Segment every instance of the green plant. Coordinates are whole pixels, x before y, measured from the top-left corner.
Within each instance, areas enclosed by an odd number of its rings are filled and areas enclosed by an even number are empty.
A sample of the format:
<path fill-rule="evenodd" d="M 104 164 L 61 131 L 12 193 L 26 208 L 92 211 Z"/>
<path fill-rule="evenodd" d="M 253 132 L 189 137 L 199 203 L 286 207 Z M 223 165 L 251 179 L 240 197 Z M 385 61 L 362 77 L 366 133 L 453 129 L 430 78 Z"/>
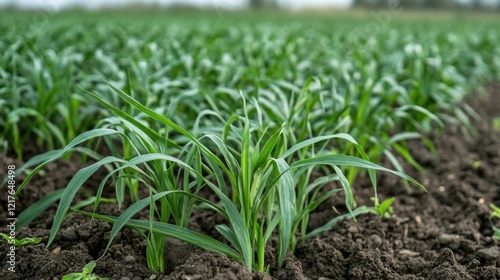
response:
<path fill-rule="evenodd" d="M 389 218 L 390 216 L 394 211 L 392 204 L 394 202 L 395 198 L 393 197 L 391 198 L 385 199 L 381 204 L 378 199 L 379 198 L 371 198 L 374 202 L 374 206 L 372 208 L 373 211 L 382 218 Z"/>
<path fill-rule="evenodd" d="M 234 115 L 227 124 L 222 136 L 206 134 L 198 138 L 165 116 L 143 105 L 126 93 L 110 85 L 120 97 L 138 111 L 164 126 L 163 131 L 168 135 L 176 133 L 186 137 L 184 148 L 180 147 L 158 132 L 151 129 L 129 114 L 107 102 L 94 93 L 87 92 L 120 118 L 122 123 L 118 130 L 108 128 L 96 129 L 82 134 L 61 150 L 42 157 L 45 161 L 32 171 L 17 191 L 22 190 L 34 174 L 47 163 L 62 156 L 79 144 L 91 139 L 120 135 L 123 140 L 128 142 L 133 151 L 130 159 L 109 156 L 77 172 L 63 193 L 54 221 L 48 244 L 52 242 L 58 230 L 74 196 L 80 187 L 99 167 L 111 164 L 115 167 L 102 182 L 96 195 L 96 208 L 106 181 L 117 173 L 116 193 L 119 205 L 123 200 L 124 185 L 120 180 L 136 180 L 149 189 L 150 197 L 138 201 L 130 206 L 118 217 L 109 217 L 88 213 L 92 217 L 114 222 L 108 246 L 121 228 L 125 226 L 147 231 L 147 258 L 149 267 L 155 271 L 164 271 L 163 250 L 164 238 L 170 236 L 216 252 L 222 253 L 241 261 L 252 269 L 263 271 L 267 269 L 263 250 L 273 234 L 278 235 L 278 265 L 282 266 L 287 250 L 295 248 L 296 241 L 295 231 L 313 209 L 323 200 L 337 191 L 331 191 L 319 199 L 308 194 L 317 192 L 316 188 L 327 182 L 339 180 L 346 194 L 346 203 L 352 214 L 364 212 L 365 208 L 356 210 L 350 184 L 339 166 L 348 166 L 368 169 L 375 189 L 376 183 L 375 170 L 390 172 L 423 187 L 413 179 L 402 173 L 381 167 L 368 161 L 363 149 L 353 138 L 346 134 L 337 134 L 306 139 L 288 148 L 284 130 L 285 124 L 274 131 L 252 130 L 245 103 L 243 116 Z M 210 237 L 200 235 L 186 228 L 190 212 L 196 201 L 227 218 L 227 223 L 216 227 L 219 232 L 234 248 L 229 247 Z M 327 152 L 315 153 L 315 145 L 334 139 L 348 141 L 356 147 L 362 158 Z M 311 167 L 327 166 L 333 169 L 337 176 L 327 174 L 314 184 L 302 187 L 302 191 L 295 192 L 296 180 L 293 174 L 310 174 Z M 220 200 L 220 204 L 209 201 L 195 194 L 203 187 L 208 187 Z M 150 220 L 146 221 L 133 220 L 131 216 L 149 206 Z M 331 222 L 324 227 L 304 235 L 300 239 L 314 235 L 331 227 Z M 170 217 L 174 218 L 175 224 L 167 224 Z M 297 199 L 301 207 L 296 208 Z"/>
<path fill-rule="evenodd" d="M 9 236 L 9 235 L 2 233 L 0 233 L 0 237 L 1 235 L 5 240 L 7 242 L 17 247 L 32 244 L 39 244 L 42 240 L 43 239 L 39 237 L 31 238 L 25 238 L 18 240 Z"/>
<path fill-rule="evenodd" d="M 91 261 L 83 267 L 82 272 L 78 273 L 72 273 L 65 275 L 60 279 L 62 280 L 107 280 L 107 278 L 102 278 L 92 273 L 96 265 L 96 261 Z"/>
<path fill-rule="evenodd" d="M 500 207 L 498 207 L 492 203 L 490 203 L 490 207 L 493 211 L 490 215 L 490 220 L 492 220 L 494 218 L 500 219 Z M 493 225 L 492 227 L 493 229 L 493 236 L 498 239 L 500 239 L 500 228 L 497 227 Z"/>
<path fill-rule="evenodd" d="M 493 211 L 490 216 L 490 218 L 500 218 L 500 207 L 498 207 L 492 203 L 490 203 L 490 207 Z"/>
<path fill-rule="evenodd" d="M 500 228 L 494 227 L 493 228 L 494 233 L 493 235 L 495 238 L 500 239 Z"/>

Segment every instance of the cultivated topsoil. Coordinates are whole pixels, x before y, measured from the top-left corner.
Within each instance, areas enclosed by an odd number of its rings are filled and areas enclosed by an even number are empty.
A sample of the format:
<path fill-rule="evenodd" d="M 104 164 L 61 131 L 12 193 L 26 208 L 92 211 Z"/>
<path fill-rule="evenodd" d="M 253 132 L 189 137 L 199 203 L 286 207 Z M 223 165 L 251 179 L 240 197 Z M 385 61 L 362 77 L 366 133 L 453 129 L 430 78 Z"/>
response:
<path fill-rule="evenodd" d="M 491 127 L 492 117 L 500 117 L 500 84 L 485 87 L 487 94 L 479 94 L 469 103 L 482 118 L 474 123 L 478 133 L 473 140 L 466 141 L 460 127 L 448 126 L 442 134 L 431 136 L 437 147 L 438 161 L 421 142 L 411 142 L 410 147 L 415 158 L 428 171 L 418 172 L 407 166 L 407 172 L 427 187 L 428 193 L 414 187 L 411 193 L 407 192 L 401 180 L 392 176 L 379 174 L 379 192 L 382 199 L 396 197 L 393 216 L 385 220 L 373 215 L 360 216 L 357 221 L 344 220 L 328 231 L 300 245 L 293 256 L 288 257 L 283 268 L 271 267 L 270 275 L 252 273 L 242 265 L 226 257 L 173 240 L 166 240 L 166 273 L 153 275 L 147 268 L 145 256 L 146 241 L 132 230 L 124 229 L 115 239 L 107 253 L 97 263 L 95 274 L 112 279 L 287 279 L 364 279 L 500 279 L 500 256 L 499 241 L 492 237 L 495 220 L 490 220 L 489 202 L 500 205 L 500 133 Z M 16 248 L 16 273 L 9 273 L 6 254 L 9 246 L 6 242 L 0 242 L 1 262 L 0 279 L 59 279 L 69 272 L 79 272 L 86 263 L 101 256 L 109 238 L 110 224 L 75 214 L 67 218 L 52 245 L 45 248 L 56 209 L 55 203 L 49 210 L 17 233 L 17 237 L 43 237 L 43 243 Z M 76 171 L 83 166 L 76 160 L 51 164 L 45 168 L 45 175 L 35 177 L 16 200 L 16 209 L 18 213 L 51 191 L 65 187 Z M 337 209 L 344 211 L 343 198 L 337 197 L 326 202 L 311 218 L 310 228 L 314 228 L 338 215 Z M 213 227 L 224 220 L 212 213 L 195 211 L 190 227 L 220 239 Z M 372 204 L 373 191 L 367 180 L 361 180 L 354 188 L 358 204 Z M 19 168 L 23 163 L 9 156 L 0 156 L 0 178 L 4 178 L 8 165 L 14 164 Z M 7 221 L 7 193 L 4 187 L 0 192 L 0 221 Z M 121 212 L 116 205 L 103 203 L 98 213 L 117 215 Z M 87 190 L 95 189 L 105 174 L 104 170 L 85 184 Z M 27 156 L 37 153 L 35 147 L 26 147 Z M 269 247 L 268 262 L 273 263 L 273 249 Z M 78 201 L 93 194 L 79 194 Z M 8 232 L 4 225 L 0 232 Z M 20 174 L 17 181 L 24 179 Z M 112 196 L 111 190 L 106 195 Z"/>

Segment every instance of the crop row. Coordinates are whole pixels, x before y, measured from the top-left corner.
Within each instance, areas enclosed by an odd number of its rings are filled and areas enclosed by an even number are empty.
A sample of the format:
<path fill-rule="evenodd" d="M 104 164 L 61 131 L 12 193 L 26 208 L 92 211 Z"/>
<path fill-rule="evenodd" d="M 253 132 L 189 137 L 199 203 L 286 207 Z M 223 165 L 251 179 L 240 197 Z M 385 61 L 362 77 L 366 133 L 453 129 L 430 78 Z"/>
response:
<path fill-rule="evenodd" d="M 10 150 L 22 159 L 24 145 L 33 138 L 49 152 L 29 160 L 19 171 L 35 167 L 18 191 L 28 187 L 32 176 L 50 162 L 77 153 L 92 159 L 89 166 L 81 169 L 65 189 L 44 198 L 20 214 L 18 226 L 26 225 L 52 202 L 60 199 L 49 242 L 53 240 L 77 193 L 87 179 L 102 166 L 109 171 L 93 198 L 94 213 L 79 212 L 114 223 L 109 244 L 123 226 L 134 228 L 148 240 L 146 253 L 149 267 L 154 271 L 164 271 L 164 238 L 169 236 L 227 255 L 258 271 L 270 269 L 264 257 L 265 247 L 276 237 L 278 265 L 282 265 L 288 249 L 293 252 L 299 242 L 328 229 L 341 218 L 373 211 L 382 214 L 387 205 L 378 200 L 376 170 L 401 176 L 408 189 L 411 183 L 424 187 L 403 173 L 401 160 L 422 168 L 412 157 L 406 142 L 411 139 L 420 139 L 433 151 L 433 143 L 426 137 L 446 124 L 462 124 L 465 133 L 474 132 L 469 119 L 477 114 L 463 102 L 470 92 L 486 81 L 500 77 L 500 50 L 495 22 L 477 21 L 473 27 L 467 23 L 439 20 L 428 23 L 397 20 L 386 24 L 349 19 L 268 19 L 245 15 L 239 18 L 229 14 L 219 18 L 203 17 L 196 22 L 172 15 L 168 18 L 157 15 L 131 20 L 117 15 L 55 16 L 40 29 L 26 16 L 1 18 L 0 25 L 5 32 L 0 39 L 0 117 L 0 141 L 5 152 Z M 309 215 L 323 202 L 340 191 L 344 193 L 349 212 L 312 231 L 307 230 Z M 193 208 L 220 213 L 228 222 L 215 227 L 229 246 L 213 238 L 187 229 Z M 114 186 L 117 204 L 123 205 L 128 191 L 133 203 L 118 217 L 95 214 L 105 187 Z M 374 207 L 357 206 L 353 192 L 358 174 L 366 169 L 374 189 Z M 109 154 L 101 155 L 84 143 L 100 143 L 109 147 Z M 148 211 L 150 220 L 136 220 L 131 217 L 142 210 Z M 210 201 L 199 193 L 207 188 L 219 201 Z M 392 164 L 392 170 L 378 165 L 383 157 Z M 139 198 L 139 188 L 146 188 L 150 196 Z M 367 24 L 375 26 L 372 33 L 365 32 Z"/>

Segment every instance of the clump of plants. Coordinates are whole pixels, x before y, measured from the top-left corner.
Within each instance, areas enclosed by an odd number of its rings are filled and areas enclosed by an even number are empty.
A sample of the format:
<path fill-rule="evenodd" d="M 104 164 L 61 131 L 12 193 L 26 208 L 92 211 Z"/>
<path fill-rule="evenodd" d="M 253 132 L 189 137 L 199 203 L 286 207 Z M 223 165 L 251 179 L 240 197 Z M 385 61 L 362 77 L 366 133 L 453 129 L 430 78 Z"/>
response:
<path fill-rule="evenodd" d="M 356 207 L 351 184 L 345 175 L 342 167 L 366 168 L 376 191 L 376 171 L 384 171 L 394 174 L 423 188 L 418 182 L 403 173 L 385 168 L 370 162 L 363 148 L 350 135 L 343 133 L 314 137 L 289 145 L 285 123 L 275 130 L 257 125 L 249 118 L 246 98 L 242 95 L 244 115 L 233 115 L 226 123 L 222 134 L 206 133 L 196 137 L 183 127 L 156 111 L 145 106 L 123 91 L 111 85 L 116 94 L 141 115 L 140 119 L 106 101 L 97 94 L 87 92 L 117 116 L 111 122 L 105 122 L 105 127 L 88 131 L 78 136 L 63 149 L 41 156 L 36 160 L 41 163 L 28 176 L 18 191 L 23 189 L 35 173 L 46 164 L 59 158 L 84 142 L 102 137 L 108 141 L 120 140 L 124 148 L 123 154 L 103 157 L 95 163 L 77 172 L 62 194 L 49 239 L 48 246 L 53 241 L 77 191 L 88 178 L 101 167 L 108 166 L 110 171 L 97 190 L 94 210 L 98 207 L 103 189 L 112 177 L 117 200 L 120 205 L 124 202 L 124 192 L 128 190 L 136 199 L 139 186 L 149 190 L 149 197 L 138 199 L 118 217 L 104 216 L 92 212 L 87 215 L 114 223 L 108 247 L 120 229 L 126 226 L 139 230 L 148 241 L 146 254 L 149 267 L 154 271 L 164 271 L 164 238 L 171 237 L 226 255 L 242 262 L 252 269 L 259 271 L 267 271 L 269 266 L 264 257 L 264 250 L 273 235 L 278 237 L 278 266 L 282 266 L 287 251 L 294 251 L 298 242 L 330 228 L 340 217 L 332 218 L 331 222 L 311 232 L 305 232 L 309 215 L 320 203 L 341 190 L 332 188 L 320 196 L 320 191 L 330 182 L 338 182 L 344 192 L 349 213 L 341 217 L 353 216 L 369 211 L 367 207 Z M 197 233 L 187 228 L 192 207 L 200 207 L 213 210 L 225 217 L 226 223 L 215 227 L 231 246 L 226 245 L 211 237 Z M 333 140 L 349 142 L 358 152 L 358 157 L 333 152 L 327 147 Z M 209 201 L 196 194 L 203 188 L 209 188 L 220 201 Z M 149 210 L 150 220 L 136 220 L 131 217 L 144 209 Z M 159 129 L 150 129 L 149 122 L 154 122 Z M 311 182 L 314 171 L 322 174 Z M 171 139 L 183 139 L 176 142 Z"/>

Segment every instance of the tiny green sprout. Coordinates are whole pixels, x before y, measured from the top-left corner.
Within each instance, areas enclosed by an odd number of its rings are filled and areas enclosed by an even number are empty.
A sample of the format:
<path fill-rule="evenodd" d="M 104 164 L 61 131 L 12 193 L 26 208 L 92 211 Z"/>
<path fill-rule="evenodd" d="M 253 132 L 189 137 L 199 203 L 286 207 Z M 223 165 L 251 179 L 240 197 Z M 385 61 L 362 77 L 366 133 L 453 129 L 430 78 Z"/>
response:
<path fill-rule="evenodd" d="M 490 203 L 490 207 L 493 211 L 490 215 L 490 220 L 494 218 L 499 218 L 500 220 L 500 207 L 495 206 L 493 203 Z M 500 240 L 500 228 L 493 226 L 493 236 L 496 238 Z"/>
<path fill-rule="evenodd" d="M 472 164 L 473 169 L 476 170 L 481 166 L 481 162 L 479 161 L 474 161 Z"/>
<path fill-rule="evenodd" d="M 490 216 L 490 219 L 495 217 L 500 219 L 500 207 L 495 206 L 493 203 L 490 203 L 490 207 L 493 211 Z"/>
<path fill-rule="evenodd" d="M 61 280 L 107 280 L 107 278 L 102 278 L 92 273 L 96 265 L 96 261 L 90 261 L 89 263 L 84 266 L 81 273 L 74 273 L 68 274 L 62 277 Z"/>
<path fill-rule="evenodd" d="M 29 175 L 33 170 L 34 169 L 27 168 L 23 170 L 23 172 L 25 175 Z"/>
<path fill-rule="evenodd" d="M 493 225 L 493 232 L 494 230 L 493 234 L 493 238 L 494 236 L 495 238 L 500 240 L 500 228 L 494 227 Z"/>
<path fill-rule="evenodd" d="M 23 170 L 23 173 L 26 175 L 28 175 L 34 170 L 32 169 L 27 168 Z M 41 169 L 38 171 L 40 176 L 45 176 L 46 172 L 45 170 Z"/>
<path fill-rule="evenodd" d="M 394 210 L 392 206 L 393 201 L 394 203 L 395 197 L 393 197 L 385 200 L 381 203 L 380 204 L 378 198 L 371 198 L 374 203 L 374 205 L 373 210 L 382 218 L 389 218 L 390 216 L 394 211 Z"/>
<path fill-rule="evenodd" d="M 9 243 L 17 247 L 23 246 L 31 244 L 38 244 L 41 242 L 42 238 L 38 237 L 34 238 L 24 238 L 20 240 L 15 239 L 8 235 L 3 233 L 0 233 L 0 237 L 1 236 Z"/>
<path fill-rule="evenodd" d="M 500 117 L 496 117 L 492 119 L 492 127 L 495 132 L 500 132 Z"/>

